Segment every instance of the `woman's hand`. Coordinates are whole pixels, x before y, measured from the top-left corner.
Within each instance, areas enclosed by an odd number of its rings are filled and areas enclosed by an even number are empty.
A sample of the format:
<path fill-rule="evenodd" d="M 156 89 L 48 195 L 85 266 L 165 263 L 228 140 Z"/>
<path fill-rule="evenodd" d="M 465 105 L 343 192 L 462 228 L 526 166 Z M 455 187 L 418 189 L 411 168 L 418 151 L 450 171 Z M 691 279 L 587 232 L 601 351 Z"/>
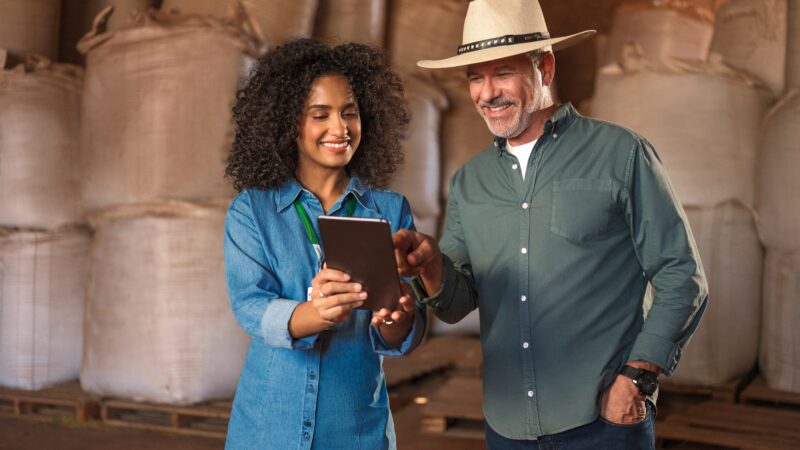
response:
<path fill-rule="evenodd" d="M 361 283 L 351 283 L 349 274 L 323 266 L 321 270 L 316 274 L 312 281 L 309 301 L 302 302 L 295 308 L 288 325 L 290 335 L 295 339 L 319 333 L 338 323 L 348 320 L 353 309 L 363 305 L 367 297 L 367 293 L 363 291 Z"/>
<path fill-rule="evenodd" d="M 393 311 L 383 308 L 378 311 L 373 311 L 371 322 L 373 326 L 378 327 L 383 338 L 392 348 L 399 348 L 408 335 L 414 322 L 414 317 L 416 310 L 416 303 L 410 286 L 406 283 L 401 283 L 402 294 L 399 300 L 399 308 Z"/>
<path fill-rule="evenodd" d="M 362 306 L 367 298 L 367 293 L 363 291 L 360 283 L 349 282 L 350 276 L 346 273 L 324 266 L 312 280 L 311 289 L 311 303 L 321 319 L 332 324 L 348 320 L 352 309 Z"/>

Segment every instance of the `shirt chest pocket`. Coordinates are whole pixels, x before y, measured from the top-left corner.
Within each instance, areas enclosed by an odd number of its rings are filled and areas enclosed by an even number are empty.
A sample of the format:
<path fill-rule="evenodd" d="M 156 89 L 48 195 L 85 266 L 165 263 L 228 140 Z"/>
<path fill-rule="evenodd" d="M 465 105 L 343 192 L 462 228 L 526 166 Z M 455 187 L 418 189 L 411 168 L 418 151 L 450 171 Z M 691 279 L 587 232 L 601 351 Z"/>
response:
<path fill-rule="evenodd" d="M 553 185 L 553 194 L 551 224 L 551 232 L 559 236 L 574 242 L 583 244 L 594 240 L 602 236 L 608 231 L 610 217 L 613 205 L 613 183 L 611 179 L 566 179 L 555 181 Z"/>

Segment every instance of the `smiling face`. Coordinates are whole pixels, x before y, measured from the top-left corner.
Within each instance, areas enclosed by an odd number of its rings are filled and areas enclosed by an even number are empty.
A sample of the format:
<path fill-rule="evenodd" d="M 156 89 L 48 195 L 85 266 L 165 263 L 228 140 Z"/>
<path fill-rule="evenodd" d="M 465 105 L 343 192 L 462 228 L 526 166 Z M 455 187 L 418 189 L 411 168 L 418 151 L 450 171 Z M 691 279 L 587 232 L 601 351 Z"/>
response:
<path fill-rule="evenodd" d="M 347 79 L 340 75 L 327 75 L 319 78 L 312 84 L 300 121 L 297 141 L 298 153 L 298 170 L 304 172 L 313 171 L 317 169 L 342 170 L 350 161 L 359 145 L 361 134 L 361 123 L 357 104 Z"/>
<path fill-rule="evenodd" d="M 510 57 L 469 66 L 467 72 L 471 98 L 493 135 L 512 140 L 519 137 L 529 129 L 534 122 L 536 112 L 551 105 L 549 90 L 550 75 L 547 70 L 543 71 L 536 67 L 526 55 L 518 55 Z"/>

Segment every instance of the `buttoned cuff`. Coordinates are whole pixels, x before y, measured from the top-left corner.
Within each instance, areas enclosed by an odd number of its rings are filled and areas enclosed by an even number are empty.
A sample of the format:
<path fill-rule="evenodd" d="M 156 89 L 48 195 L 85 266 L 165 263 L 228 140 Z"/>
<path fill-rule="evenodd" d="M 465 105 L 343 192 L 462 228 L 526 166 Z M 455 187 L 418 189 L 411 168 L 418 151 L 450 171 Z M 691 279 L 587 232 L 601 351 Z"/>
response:
<path fill-rule="evenodd" d="M 292 337 L 289 331 L 289 322 L 295 309 L 301 302 L 285 299 L 275 299 L 268 302 L 261 320 L 261 331 L 265 341 L 268 346 L 280 348 L 303 350 L 307 350 L 313 348 L 319 334 L 315 334 L 296 339 Z"/>
<path fill-rule="evenodd" d="M 681 347 L 675 343 L 661 337 L 643 332 L 638 335 L 630 354 L 627 360 L 634 361 L 645 361 L 655 364 L 663 369 L 665 376 L 670 376 L 676 367 L 682 352 Z"/>
<path fill-rule="evenodd" d="M 425 325 L 424 309 L 417 308 L 414 315 L 414 321 L 408 334 L 402 343 L 399 348 L 393 348 L 386 342 L 380 332 L 379 328 L 370 325 L 370 336 L 373 349 L 376 353 L 386 356 L 400 356 L 408 354 L 412 350 L 421 342 L 425 329 Z"/>
<path fill-rule="evenodd" d="M 412 282 L 412 288 L 422 304 L 429 306 L 435 310 L 446 308 L 452 300 L 455 292 L 456 280 L 457 273 L 452 262 L 447 255 L 442 254 L 443 279 L 440 288 L 436 293 L 429 295 L 421 281 L 415 277 Z"/>

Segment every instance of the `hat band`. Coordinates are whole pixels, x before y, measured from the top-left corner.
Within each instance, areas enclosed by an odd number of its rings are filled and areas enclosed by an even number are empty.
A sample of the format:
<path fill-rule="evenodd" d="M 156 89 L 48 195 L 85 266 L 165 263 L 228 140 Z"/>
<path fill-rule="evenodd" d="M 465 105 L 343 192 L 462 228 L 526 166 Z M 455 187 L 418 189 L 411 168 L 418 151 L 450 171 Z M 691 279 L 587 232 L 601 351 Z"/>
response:
<path fill-rule="evenodd" d="M 533 42 L 550 39 L 549 33 L 536 32 L 536 33 L 513 35 L 507 35 L 474 42 L 461 45 L 458 47 L 457 54 L 461 54 L 483 49 L 501 46 L 505 46 Z"/>

